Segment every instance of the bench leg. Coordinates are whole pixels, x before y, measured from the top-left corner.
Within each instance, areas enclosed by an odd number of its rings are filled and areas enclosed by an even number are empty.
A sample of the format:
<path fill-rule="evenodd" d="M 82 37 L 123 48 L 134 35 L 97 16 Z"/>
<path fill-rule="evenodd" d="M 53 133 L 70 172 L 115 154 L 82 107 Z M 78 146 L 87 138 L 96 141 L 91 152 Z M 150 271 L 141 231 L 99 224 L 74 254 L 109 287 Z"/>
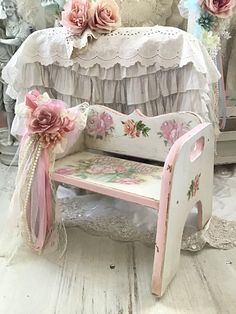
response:
<path fill-rule="evenodd" d="M 186 206 L 183 211 L 183 207 L 179 206 L 181 204 L 176 204 L 176 206 L 172 205 L 167 210 L 161 211 L 161 207 L 158 219 L 157 232 L 155 247 L 153 271 L 152 282 L 152 293 L 160 297 L 162 296 L 171 281 L 177 272 L 180 256 L 181 244 L 184 226 L 190 211 L 192 207 Z M 206 207 L 207 202 L 198 201 L 196 205 L 198 209 L 198 227 L 200 231 L 211 217 L 211 206 Z"/>
<path fill-rule="evenodd" d="M 207 222 L 208 222 L 212 215 L 212 199 L 210 196 L 210 198 L 204 201 L 205 202 L 199 201 L 197 202 L 196 207 L 197 205 L 198 215 L 198 228 L 199 230 L 203 229 Z"/>
<path fill-rule="evenodd" d="M 192 135 L 187 134 L 179 139 L 172 147 L 167 157 L 163 171 L 161 186 L 160 203 L 157 227 L 152 283 L 152 293 L 158 296 L 162 296 L 167 287 L 177 272 L 180 256 L 181 244 L 184 226 L 189 213 L 195 205 L 198 210 L 198 225 L 199 229 L 203 228 L 210 218 L 212 213 L 213 175 L 214 145 L 213 134 L 211 125 L 204 124 L 198 126 L 190 132 Z M 199 143 L 203 143 L 199 150 Z"/>

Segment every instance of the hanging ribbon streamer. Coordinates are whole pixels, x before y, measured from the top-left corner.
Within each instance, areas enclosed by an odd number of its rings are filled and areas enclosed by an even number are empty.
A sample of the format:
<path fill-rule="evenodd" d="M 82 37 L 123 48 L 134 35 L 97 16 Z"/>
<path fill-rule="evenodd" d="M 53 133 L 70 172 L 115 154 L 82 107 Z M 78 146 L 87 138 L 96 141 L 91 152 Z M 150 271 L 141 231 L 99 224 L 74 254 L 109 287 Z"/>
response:
<path fill-rule="evenodd" d="M 180 14 L 184 17 L 188 19 L 187 31 L 192 34 L 202 42 L 206 47 L 214 62 L 218 69 L 221 74 L 221 78 L 218 82 L 215 95 L 218 103 L 218 108 L 219 114 L 222 119 L 221 123 L 220 128 L 224 128 L 226 123 L 226 99 L 224 82 L 222 61 L 222 57 L 220 51 L 220 44 L 221 32 L 223 35 L 226 30 L 224 24 L 222 24 L 222 18 L 218 18 L 218 15 L 212 15 L 212 13 L 206 9 L 201 7 L 199 0 L 181 0 L 179 6 Z M 219 30 L 215 29 L 214 19 L 218 19 L 220 27 Z M 210 21 L 212 24 L 212 28 L 208 29 Z"/>
<path fill-rule="evenodd" d="M 200 25 L 197 22 L 200 16 L 200 9 L 199 2 L 196 0 L 188 0 L 187 3 L 188 13 L 188 20 L 187 31 L 192 34 L 199 39 L 201 39 L 202 34 L 202 30 Z"/>
<path fill-rule="evenodd" d="M 82 131 L 86 125 L 89 105 L 86 103 L 67 109 L 65 103 L 59 100 L 52 99 L 46 94 L 41 95 L 37 90 L 29 92 L 26 96 L 25 103 L 20 105 L 25 119 L 26 131 L 21 141 L 20 146 L 18 169 L 16 184 L 10 206 L 8 221 L 1 246 L 2 256 L 6 256 L 11 260 L 23 243 L 37 254 L 52 254 L 58 258 L 62 256 L 66 248 L 67 240 L 65 228 L 55 201 L 55 192 L 50 177 L 50 170 L 53 166 L 57 153 L 64 154 L 70 150 L 77 142 Z"/>
<path fill-rule="evenodd" d="M 227 114 L 226 109 L 227 104 L 226 103 L 226 96 L 224 80 L 223 71 L 222 57 L 220 53 L 219 51 L 216 57 L 216 63 L 217 67 L 220 72 L 222 76 L 220 80 L 218 82 L 218 101 L 219 113 L 222 118 L 221 124 L 219 128 L 224 129 L 226 125 Z"/>

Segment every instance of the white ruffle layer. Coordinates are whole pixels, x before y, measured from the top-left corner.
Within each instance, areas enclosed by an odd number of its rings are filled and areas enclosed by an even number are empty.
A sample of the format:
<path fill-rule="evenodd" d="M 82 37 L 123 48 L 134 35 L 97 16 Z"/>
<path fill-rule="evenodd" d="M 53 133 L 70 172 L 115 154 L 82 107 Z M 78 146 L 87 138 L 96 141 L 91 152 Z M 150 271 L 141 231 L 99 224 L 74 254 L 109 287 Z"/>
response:
<path fill-rule="evenodd" d="M 101 104 L 117 104 L 138 105 L 165 98 L 169 96 L 192 91 L 197 92 L 209 92 L 209 88 L 203 74 L 195 71 L 191 63 L 182 68 L 174 69 L 167 71 L 155 71 L 153 67 L 145 68 L 138 64 L 127 69 L 117 65 L 113 68 L 108 70 L 101 68 L 97 65 L 90 69 L 86 69 L 79 66 L 66 68 L 55 65 L 44 66 L 38 63 L 27 64 L 22 68 L 20 85 L 22 89 L 26 90 L 33 85 L 52 89 L 64 95 L 73 95 L 73 97 L 83 99 L 92 103 Z M 167 105 L 163 102 L 163 106 Z"/>
<path fill-rule="evenodd" d="M 209 96 L 209 86 L 205 79 L 204 74 L 197 72 L 191 63 L 181 68 L 172 69 L 164 71 L 162 70 L 156 71 L 155 65 L 146 68 L 139 63 L 128 69 L 118 65 L 110 69 L 105 69 L 97 65 L 88 69 L 83 68 L 77 64 L 69 67 L 64 67 L 54 64 L 46 66 L 37 62 L 32 64 L 25 64 L 22 68 L 21 73 L 18 73 L 18 79 L 15 85 L 19 91 L 17 96 L 19 102 L 23 101 L 25 93 L 30 89 L 36 88 L 42 92 L 48 92 L 51 97 L 62 100 L 70 106 L 74 106 L 85 101 L 91 104 L 102 104 L 124 113 L 130 113 L 135 109 L 140 109 L 145 115 L 152 116 L 170 112 L 183 111 L 193 111 L 203 116 L 206 120 L 210 120 L 217 125 L 217 119 L 211 107 L 211 102 Z M 21 123 L 17 117 L 14 122 L 12 131 L 14 135 L 23 133 L 19 130 Z"/>
<path fill-rule="evenodd" d="M 216 110 L 209 97 L 212 83 L 219 79 L 219 74 L 213 62 L 200 42 L 191 35 L 176 28 L 156 26 L 158 27 L 121 28 L 107 35 L 102 35 L 95 40 L 91 40 L 91 34 L 86 32 L 80 37 L 72 36 L 65 28 L 55 28 L 38 31 L 29 36 L 3 70 L 3 78 L 8 85 L 7 93 L 19 103 L 24 100 L 25 93 L 34 87 L 49 91 L 50 95 L 64 100 L 70 107 L 86 101 L 92 104 L 103 104 L 126 113 L 131 111 L 135 108 L 139 108 L 148 115 L 153 115 L 182 110 L 191 110 L 209 118 L 214 124 L 218 123 L 215 114 Z"/>

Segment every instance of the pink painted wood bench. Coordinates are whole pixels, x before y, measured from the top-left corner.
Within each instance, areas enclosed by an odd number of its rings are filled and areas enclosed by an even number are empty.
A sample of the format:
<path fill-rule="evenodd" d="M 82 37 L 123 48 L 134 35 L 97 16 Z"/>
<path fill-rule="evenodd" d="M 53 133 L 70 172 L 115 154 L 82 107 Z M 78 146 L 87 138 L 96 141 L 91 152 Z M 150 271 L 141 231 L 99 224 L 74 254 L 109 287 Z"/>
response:
<path fill-rule="evenodd" d="M 154 117 L 147 117 L 136 111 L 129 115 L 125 115 L 103 106 L 95 105 L 90 107 L 86 130 L 78 136 L 79 143 L 76 152 L 56 161 L 54 170 L 51 176 L 52 180 L 64 183 L 95 192 L 151 207 L 159 211 L 158 217 L 152 283 L 152 293 L 158 296 L 162 295 L 177 271 L 180 255 L 181 241 L 184 225 L 190 210 L 196 205 L 198 209 L 199 229 L 203 228 L 211 216 L 212 210 L 213 167 L 214 153 L 214 136 L 212 127 L 210 123 L 204 123 L 196 113 L 187 112 L 171 113 Z M 158 165 L 157 161 L 164 162 L 164 167 Z"/>

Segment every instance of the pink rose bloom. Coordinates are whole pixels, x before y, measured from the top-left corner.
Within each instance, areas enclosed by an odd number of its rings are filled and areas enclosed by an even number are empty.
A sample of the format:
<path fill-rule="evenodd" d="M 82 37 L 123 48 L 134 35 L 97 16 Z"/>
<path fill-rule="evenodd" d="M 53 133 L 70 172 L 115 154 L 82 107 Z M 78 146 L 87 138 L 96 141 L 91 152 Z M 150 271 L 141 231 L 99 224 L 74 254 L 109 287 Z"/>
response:
<path fill-rule="evenodd" d="M 100 113 L 100 118 L 103 122 L 105 126 L 106 130 L 109 130 L 113 124 L 113 120 L 111 115 L 105 112 L 104 111 L 101 115 Z"/>
<path fill-rule="evenodd" d="M 195 178 L 193 186 L 193 196 L 195 196 L 197 191 L 199 190 L 199 187 L 200 175 L 197 175 Z"/>
<path fill-rule="evenodd" d="M 103 173 L 106 174 L 115 174 L 116 172 L 116 171 L 113 166 L 109 165 L 106 166 L 105 164 L 103 168 Z"/>
<path fill-rule="evenodd" d="M 233 9 L 236 3 L 235 4 L 235 0 L 199 0 L 200 5 L 211 14 L 222 18 L 226 18 L 232 15 L 233 13 Z"/>
<path fill-rule="evenodd" d="M 74 172 L 74 170 L 70 168 L 60 168 L 56 170 L 55 173 L 62 175 L 72 175 Z"/>
<path fill-rule="evenodd" d="M 183 135 L 188 131 L 188 129 L 187 127 L 182 124 L 184 123 L 179 124 L 174 120 L 168 120 L 170 121 L 166 121 L 163 123 L 162 124 L 160 130 L 161 128 L 162 135 L 164 138 L 168 143 L 168 144 L 173 145 L 176 140 Z"/>
<path fill-rule="evenodd" d="M 122 184 L 131 185 L 135 184 L 139 184 L 143 181 L 142 180 L 134 178 L 123 178 L 119 180 L 118 183 Z"/>
<path fill-rule="evenodd" d="M 98 165 L 93 165 L 87 169 L 86 172 L 92 174 L 102 174 L 103 172 L 103 168 L 105 167 Z"/>
<path fill-rule="evenodd" d="M 124 132 L 126 136 L 129 136 L 133 138 L 138 137 L 139 137 L 140 133 L 137 130 L 135 122 L 132 120 L 128 120 L 125 122 L 123 122 L 124 128 Z"/>
<path fill-rule="evenodd" d="M 71 132 L 74 128 L 74 122 L 67 117 L 61 117 L 62 105 L 53 101 L 48 102 L 50 103 L 43 104 L 38 106 L 31 114 L 28 124 L 28 129 L 30 134 L 38 133 L 39 134 L 47 133 L 54 134 L 58 132 L 58 131 L 63 132 Z"/>
<path fill-rule="evenodd" d="M 121 26 L 121 20 L 119 12 L 119 8 L 115 1 L 113 0 L 99 0 L 90 8 L 89 13 L 89 25 L 91 29 L 95 30 L 100 33 L 108 33 L 116 29 Z"/>
<path fill-rule="evenodd" d="M 89 4 L 88 0 L 70 0 L 65 4 L 64 9 L 62 13 L 62 20 L 61 22 L 63 26 L 68 27 L 73 34 L 76 34 L 81 35 L 86 28 L 88 24 L 88 18 Z"/>
<path fill-rule="evenodd" d="M 97 112 L 93 112 L 95 113 L 90 114 L 88 118 L 87 125 L 87 130 L 88 134 L 93 135 L 95 135 L 97 133 L 97 129 L 101 126 L 99 126 L 100 124 L 100 120 L 99 116 Z"/>
<path fill-rule="evenodd" d="M 37 99 L 40 95 L 40 94 L 37 90 L 33 90 L 31 91 L 27 94 L 25 98 L 25 102 L 28 107 L 34 111 L 37 106 Z"/>
<path fill-rule="evenodd" d="M 126 167 L 122 165 L 119 165 L 115 167 L 115 171 L 118 173 L 123 173 L 127 171 L 127 168 Z"/>
<path fill-rule="evenodd" d="M 29 133 L 33 134 L 36 133 L 55 133 L 60 130 L 61 124 L 61 122 L 60 111 L 58 107 L 54 107 L 47 104 L 44 104 L 39 106 L 32 112 L 30 120 L 28 125 Z"/>
<path fill-rule="evenodd" d="M 104 122 L 104 121 L 99 118 L 97 126 L 96 135 L 104 137 L 106 133 L 106 126 Z"/>

